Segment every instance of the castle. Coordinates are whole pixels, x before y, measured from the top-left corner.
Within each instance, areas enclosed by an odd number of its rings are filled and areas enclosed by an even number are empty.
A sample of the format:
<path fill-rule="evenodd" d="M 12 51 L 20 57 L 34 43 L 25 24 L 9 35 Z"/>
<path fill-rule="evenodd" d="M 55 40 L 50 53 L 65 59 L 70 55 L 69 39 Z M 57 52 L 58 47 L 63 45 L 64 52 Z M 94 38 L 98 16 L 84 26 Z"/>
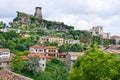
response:
<path fill-rule="evenodd" d="M 101 37 L 106 39 L 110 39 L 110 33 L 104 33 L 103 31 L 103 27 L 101 26 L 95 26 L 97 27 L 92 27 L 92 29 L 90 29 L 90 33 L 95 36 L 101 36 Z"/>
<path fill-rule="evenodd" d="M 42 7 L 37 7 L 35 8 L 35 12 L 34 16 L 37 18 L 42 18 Z"/>

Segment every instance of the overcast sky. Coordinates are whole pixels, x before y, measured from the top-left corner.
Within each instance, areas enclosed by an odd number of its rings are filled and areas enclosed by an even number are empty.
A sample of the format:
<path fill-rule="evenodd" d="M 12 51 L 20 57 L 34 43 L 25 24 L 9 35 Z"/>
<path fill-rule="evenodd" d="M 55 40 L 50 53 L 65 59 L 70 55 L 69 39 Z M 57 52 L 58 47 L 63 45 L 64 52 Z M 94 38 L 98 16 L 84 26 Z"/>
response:
<path fill-rule="evenodd" d="M 16 11 L 25 12 L 25 13 L 34 14 L 35 8 L 37 6 L 43 7 L 42 8 L 43 18 L 46 19 L 54 21 L 64 22 L 66 24 L 71 25 L 75 27 L 75 29 L 84 30 L 88 30 L 93 26 L 103 26 L 104 28 L 104 32 L 109 32 L 113 35 L 120 35 L 120 0 L 0 0 L 0 21 L 8 22 L 13 20 L 12 19 L 16 17 Z"/>

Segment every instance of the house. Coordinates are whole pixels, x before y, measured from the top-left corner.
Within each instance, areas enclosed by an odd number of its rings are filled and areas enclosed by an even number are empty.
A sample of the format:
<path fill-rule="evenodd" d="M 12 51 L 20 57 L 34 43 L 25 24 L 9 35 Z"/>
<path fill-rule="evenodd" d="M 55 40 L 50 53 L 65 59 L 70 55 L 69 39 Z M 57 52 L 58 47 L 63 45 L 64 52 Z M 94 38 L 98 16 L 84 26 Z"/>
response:
<path fill-rule="evenodd" d="M 101 36 L 101 37 L 106 39 L 110 39 L 110 33 L 104 33 L 103 30 L 103 26 L 97 26 L 95 27 L 91 27 L 93 28 L 89 30 L 91 31 L 89 31 L 92 35 L 97 36 Z"/>
<path fill-rule="evenodd" d="M 17 74 L 7 69 L 3 69 L 1 70 L 0 71 L 0 80 L 33 80 L 33 79 L 23 76 L 19 74 Z"/>
<path fill-rule="evenodd" d="M 104 52 L 111 53 L 109 54 L 115 53 L 120 54 L 120 50 L 110 49 L 105 49 Z"/>
<path fill-rule="evenodd" d="M 42 71 L 45 71 L 46 67 L 46 63 L 47 59 L 51 59 L 51 57 L 47 56 L 42 55 L 44 54 L 39 54 L 31 53 L 29 55 L 25 56 L 22 57 L 23 60 L 26 61 L 30 59 L 32 57 L 33 58 L 37 58 L 35 57 L 39 58 L 39 60 L 40 66 Z"/>
<path fill-rule="evenodd" d="M 46 37 L 41 37 L 38 42 L 41 44 L 44 44 L 44 42 L 54 42 L 58 43 L 59 47 L 61 45 L 63 45 L 64 41 L 64 39 L 59 37 L 54 37 L 44 36 Z"/>
<path fill-rule="evenodd" d="M 0 31 L 5 32 L 7 32 L 12 31 L 10 30 L 17 32 L 15 33 L 20 33 L 22 31 L 20 29 L 16 29 L 8 28 L 2 28 L 4 29 L 0 29 Z"/>
<path fill-rule="evenodd" d="M 86 53 L 82 52 L 68 52 L 66 58 L 66 64 L 69 69 L 74 62 L 79 56 L 82 56 Z"/>
<path fill-rule="evenodd" d="M 68 52 L 63 52 L 58 54 L 58 58 L 65 64 L 67 53 Z"/>
<path fill-rule="evenodd" d="M 23 34 L 22 33 L 21 38 L 27 38 L 31 36 L 27 34 Z"/>
<path fill-rule="evenodd" d="M 48 46 L 44 48 L 46 56 L 55 57 L 59 56 L 58 55 L 58 48 L 54 46 Z"/>
<path fill-rule="evenodd" d="M 0 51 L 0 58 L 9 58 L 10 56 L 10 50 L 5 48 L 1 48 Z"/>
<path fill-rule="evenodd" d="M 14 56 L 11 52 L 10 54 L 10 50 L 5 48 L 1 48 L 0 51 L 0 67 L 5 68 L 10 68 L 10 65 L 9 64 L 11 60 L 11 58 L 15 56 L 15 54 Z"/>
<path fill-rule="evenodd" d="M 115 41 L 116 46 L 117 45 L 120 45 L 120 36 L 116 35 L 112 36 L 111 35 L 111 39 L 114 39 Z"/>
<path fill-rule="evenodd" d="M 29 50 L 30 53 L 38 53 L 45 54 L 44 49 L 43 47 L 36 44 L 36 45 L 30 47 Z"/>
<path fill-rule="evenodd" d="M 73 44 L 71 45 L 75 44 L 79 44 L 80 42 L 80 40 L 65 40 L 64 43 L 67 44 Z"/>

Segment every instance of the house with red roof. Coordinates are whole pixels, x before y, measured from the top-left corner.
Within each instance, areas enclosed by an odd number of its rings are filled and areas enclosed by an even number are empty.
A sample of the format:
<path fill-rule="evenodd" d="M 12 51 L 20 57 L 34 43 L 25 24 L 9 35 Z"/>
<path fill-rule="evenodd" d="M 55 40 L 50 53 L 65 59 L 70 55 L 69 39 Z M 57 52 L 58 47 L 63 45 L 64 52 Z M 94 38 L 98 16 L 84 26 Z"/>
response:
<path fill-rule="evenodd" d="M 11 60 L 11 58 L 15 56 L 15 54 L 14 56 L 11 52 L 10 54 L 10 50 L 6 48 L 0 48 L 0 67 L 5 68 L 10 68 L 10 65 L 9 64 Z"/>
<path fill-rule="evenodd" d="M 57 57 L 59 53 L 58 52 L 58 48 L 54 46 L 48 46 L 44 48 L 46 56 L 55 57 Z"/>
<path fill-rule="evenodd" d="M 36 45 L 30 47 L 29 50 L 30 53 L 37 53 L 46 54 L 44 52 L 44 48 L 43 47 L 36 44 Z"/>
<path fill-rule="evenodd" d="M 116 45 L 120 45 L 120 36 L 116 35 L 112 36 L 111 35 L 111 39 L 114 39 L 115 41 Z"/>
<path fill-rule="evenodd" d="M 3 69 L 1 70 L 0 71 L 0 80 L 33 80 L 33 79 L 23 76 L 19 74 L 13 72 L 7 69 Z"/>
<path fill-rule="evenodd" d="M 48 56 L 44 56 L 43 54 L 39 54 L 31 53 L 29 55 L 25 56 L 22 57 L 23 60 L 26 61 L 30 59 L 31 57 L 34 58 L 38 58 L 39 60 L 40 66 L 42 71 L 45 71 L 46 67 L 46 61 L 52 58 Z"/>

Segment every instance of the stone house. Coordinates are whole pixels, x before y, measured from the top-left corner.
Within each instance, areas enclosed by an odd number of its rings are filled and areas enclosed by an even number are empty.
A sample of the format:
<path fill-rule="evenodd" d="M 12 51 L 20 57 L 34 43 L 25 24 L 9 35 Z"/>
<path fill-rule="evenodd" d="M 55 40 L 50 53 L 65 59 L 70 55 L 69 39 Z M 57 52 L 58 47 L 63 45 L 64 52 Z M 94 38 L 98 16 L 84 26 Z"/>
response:
<path fill-rule="evenodd" d="M 58 43 L 59 47 L 61 45 L 63 45 L 64 41 L 64 39 L 59 37 L 54 37 L 44 36 L 46 37 L 41 37 L 38 42 L 41 44 L 44 44 L 44 42 L 54 42 Z"/>
<path fill-rule="evenodd" d="M 103 30 L 103 26 L 97 26 L 95 27 L 91 27 L 93 28 L 89 30 L 91 31 L 89 31 L 92 35 L 97 36 L 101 36 L 101 37 L 106 39 L 110 39 L 110 33 L 104 33 Z"/>
<path fill-rule="evenodd" d="M 68 52 L 66 58 L 66 64 L 69 69 L 74 62 L 79 56 L 82 56 L 86 53 L 82 52 Z"/>

